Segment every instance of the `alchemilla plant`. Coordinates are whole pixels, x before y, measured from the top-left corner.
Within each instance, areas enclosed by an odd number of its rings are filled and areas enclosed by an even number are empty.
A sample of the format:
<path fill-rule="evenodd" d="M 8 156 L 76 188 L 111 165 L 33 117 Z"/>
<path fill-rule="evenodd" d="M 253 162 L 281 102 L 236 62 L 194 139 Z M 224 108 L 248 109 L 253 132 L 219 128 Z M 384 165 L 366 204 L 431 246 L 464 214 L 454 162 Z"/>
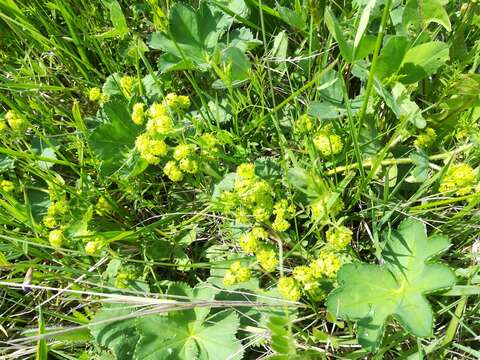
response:
<path fill-rule="evenodd" d="M 6 39 L 0 59 L 0 263 L 4 296 L 0 329 L 6 337 L 0 351 L 7 358 L 66 359 L 172 360 L 381 358 L 477 359 L 480 328 L 478 317 L 479 276 L 480 136 L 480 3 L 449 0 L 262 1 L 246 0 L 64 2 L 57 0 L 45 5 L 20 0 L 0 4 L 0 28 Z"/>

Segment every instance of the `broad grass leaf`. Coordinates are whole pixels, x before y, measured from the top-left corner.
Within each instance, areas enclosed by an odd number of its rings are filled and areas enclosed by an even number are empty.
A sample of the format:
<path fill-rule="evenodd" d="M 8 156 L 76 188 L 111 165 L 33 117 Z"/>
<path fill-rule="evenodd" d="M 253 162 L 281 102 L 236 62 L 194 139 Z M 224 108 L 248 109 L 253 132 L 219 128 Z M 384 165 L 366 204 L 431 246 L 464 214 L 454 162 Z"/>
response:
<path fill-rule="evenodd" d="M 380 345 L 386 323 L 390 317 L 396 318 L 408 332 L 417 337 L 424 337 L 432 335 L 433 313 L 425 295 L 437 290 L 448 288 L 454 285 L 456 281 L 454 273 L 448 266 L 431 262 L 431 259 L 449 246 L 448 238 L 435 235 L 427 238 L 425 225 L 417 220 L 409 219 L 402 222 L 397 230 L 387 234 L 387 240 L 382 254 L 385 264 L 381 266 L 372 264 L 356 263 L 344 265 L 339 272 L 337 278 L 340 286 L 328 296 L 326 304 L 329 312 L 343 319 L 354 320 L 358 322 L 358 339 L 360 344 L 369 351 L 375 352 Z"/>
<path fill-rule="evenodd" d="M 374 8 L 376 4 L 377 0 L 369 0 L 362 12 L 355 37 L 353 45 L 353 56 L 355 57 L 356 53 L 358 52 L 359 46 L 367 28 L 370 18 L 371 13 Z"/>
<path fill-rule="evenodd" d="M 404 58 L 402 66 L 399 72 L 401 80 L 404 84 L 408 84 L 417 82 L 437 72 L 437 70 L 449 60 L 449 47 L 446 43 L 438 41 L 427 42 L 409 49 Z"/>
<path fill-rule="evenodd" d="M 420 2 L 417 0 L 408 0 L 403 13 L 402 23 L 406 32 L 413 25 L 417 32 L 426 27 L 431 23 L 436 23 L 444 27 L 447 31 L 451 32 L 451 23 L 447 12 L 444 7 L 450 0 L 421 0 Z"/>
<path fill-rule="evenodd" d="M 335 16 L 332 11 L 328 8 L 326 8 L 324 18 L 325 23 L 329 31 L 335 39 L 337 41 L 341 54 L 345 61 L 352 62 L 352 47 L 348 44 L 346 38 L 345 40 L 344 32 Z"/>
<path fill-rule="evenodd" d="M 100 115 L 103 122 L 94 130 L 89 139 L 89 143 L 98 159 L 101 161 L 100 169 L 102 176 L 109 176 L 116 173 L 122 176 L 130 176 L 134 173 L 139 174 L 137 166 L 141 166 L 139 157 L 135 153 L 134 149 L 136 136 L 137 137 L 143 129 L 132 122 L 129 110 L 127 104 L 118 100 L 114 100 L 105 104 Z"/>
<path fill-rule="evenodd" d="M 98 35 L 97 38 L 103 39 L 118 36 L 123 39 L 128 32 L 129 31 L 127 23 L 121 7 L 117 0 L 102 0 L 103 5 L 107 7 L 109 11 L 110 15 L 110 19 L 114 28 L 114 29 L 105 33 Z"/>

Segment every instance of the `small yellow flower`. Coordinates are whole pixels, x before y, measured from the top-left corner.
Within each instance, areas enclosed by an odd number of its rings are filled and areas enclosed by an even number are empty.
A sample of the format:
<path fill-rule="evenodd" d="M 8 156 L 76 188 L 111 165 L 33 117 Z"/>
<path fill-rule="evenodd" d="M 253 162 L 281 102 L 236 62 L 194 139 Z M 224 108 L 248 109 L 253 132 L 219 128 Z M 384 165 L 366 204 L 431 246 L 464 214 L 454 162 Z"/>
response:
<path fill-rule="evenodd" d="M 325 252 L 320 253 L 319 257 L 309 265 L 315 278 L 321 278 L 322 276 L 331 277 L 335 276 L 342 264 L 340 259 L 334 253 L 323 251 Z"/>
<path fill-rule="evenodd" d="M 143 125 L 145 112 L 144 110 L 145 104 L 141 103 L 138 103 L 134 104 L 132 112 L 132 121 L 137 125 Z"/>
<path fill-rule="evenodd" d="M 273 230 L 277 231 L 278 232 L 282 232 L 286 231 L 290 228 L 290 224 L 284 217 L 280 216 L 277 215 L 272 225 Z"/>
<path fill-rule="evenodd" d="M 243 251 L 248 254 L 254 253 L 257 249 L 258 245 L 258 241 L 256 237 L 254 236 L 253 232 L 248 232 L 250 233 L 243 234 L 239 239 L 239 244 Z"/>
<path fill-rule="evenodd" d="M 150 118 L 155 119 L 159 118 L 163 116 L 168 116 L 168 110 L 166 106 L 163 104 L 154 102 L 149 108 L 147 113 Z"/>
<path fill-rule="evenodd" d="M 61 216 L 65 214 L 68 210 L 68 203 L 64 200 L 59 200 L 59 201 L 51 203 L 51 204 L 47 210 L 47 215 L 56 217 L 57 216 Z"/>
<path fill-rule="evenodd" d="M 268 210 L 262 207 L 255 207 L 253 211 L 253 215 L 256 221 L 259 222 L 265 222 L 269 219 L 271 214 L 268 211 Z"/>
<path fill-rule="evenodd" d="M 244 224 L 248 224 L 250 221 L 250 217 L 246 209 L 242 208 L 238 208 L 235 213 L 235 218 L 238 223 Z"/>
<path fill-rule="evenodd" d="M 211 133 L 204 133 L 204 134 L 200 136 L 199 141 L 202 147 L 203 147 L 206 149 L 210 149 L 214 148 L 217 145 L 218 141 L 216 137 Z"/>
<path fill-rule="evenodd" d="M 166 155 L 168 151 L 168 147 L 163 140 L 154 139 L 147 133 L 143 133 L 138 136 L 135 142 L 135 146 L 137 150 L 140 154 L 140 157 L 145 160 L 150 164 L 155 165 L 159 164 L 160 158 Z"/>
<path fill-rule="evenodd" d="M 440 192 L 445 192 L 456 191 L 456 195 L 463 196 L 471 193 L 475 185 L 476 180 L 474 171 L 470 165 L 464 163 L 459 164 L 450 166 L 439 187 Z"/>
<path fill-rule="evenodd" d="M 243 267 L 239 261 L 235 261 L 225 273 L 223 280 L 224 285 L 228 287 L 237 283 L 249 281 L 251 277 L 251 271 L 247 267 Z"/>
<path fill-rule="evenodd" d="M 255 165 L 252 163 L 246 163 L 239 165 L 236 170 L 237 175 L 244 179 L 249 180 L 254 178 L 255 176 Z"/>
<path fill-rule="evenodd" d="M 313 139 L 314 144 L 317 149 L 325 157 L 338 154 L 343 150 L 343 144 L 341 138 L 337 135 L 331 132 L 331 129 L 328 128 L 316 134 Z"/>
<path fill-rule="evenodd" d="M 352 234 L 353 234 L 351 230 L 344 226 L 340 226 L 327 230 L 326 235 L 327 242 L 331 245 L 333 249 L 337 250 L 341 250 L 345 248 L 345 247 L 349 245 L 352 239 Z"/>
<path fill-rule="evenodd" d="M 275 251 L 270 249 L 262 249 L 257 252 L 256 257 L 262 268 L 267 272 L 271 272 L 275 271 L 276 267 L 278 264 L 278 260 Z"/>
<path fill-rule="evenodd" d="M 307 291 L 311 291 L 317 288 L 318 286 L 318 282 L 313 275 L 312 270 L 310 267 L 306 266 L 298 266 L 293 269 L 293 277 L 301 284 L 302 284 L 304 290 Z"/>
<path fill-rule="evenodd" d="M 224 275 L 223 280 L 224 285 L 227 287 L 229 287 L 235 284 L 237 279 L 236 278 L 236 277 L 232 272 L 231 270 L 227 270 Z"/>
<path fill-rule="evenodd" d="M 330 200 L 333 195 L 332 193 L 326 192 L 322 196 L 318 198 L 310 205 L 311 207 L 312 218 L 316 221 L 323 221 L 329 217 L 327 216 L 334 217 L 342 210 L 344 206 L 342 200 L 338 198 L 329 204 Z"/>
<path fill-rule="evenodd" d="M 86 243 L 84 248 L 87 255 L 93 256 L 98 254 L 98 252 L 102 249 L 103 245 L 103 242 L 98 240 L 94 240 Z"/>
<path fill-rule="evenodd" d="M 414 146 L 418 148 L 426 148 L 432 145 L 435 141 L 437 135 L 436 134 L 435 130 L 431 128 L 427 128 L 424 133 L 421 134 L 417 136 L 417 138 L 414 142 Z"/>
<path fill-rule="evenodd" d="M 10 110 L 5 114 L 5 118 L 8 124 L 12 130 L 16 131 L 21 132 L 26 130 L 28 126 L 28 122 L 21 116 L 16 113 L 15 111 L 11 110 Z"/>
<path fill-rule="evenodd" d="M 8 180 L 1 180 L 0 182 L 0 186 L 4 192 L 9 192 L 13 191 L 15 187 L 14 186 L 13 182 L 12 182 Z"/>
<path fill-rule="evenodd" d="M 89 100 L 93 102 L 100 101 L 102 98 L 102 91 L 101 89 L 97 87 L 94 87 L 90 89 L 89 92 L 88 97 L 89 95 Z"/>
<path fill-rule="evenodd" d="M 180 182 L 183 178 L 183 174 L 174 161 L 170 161 L 165 164 L 163 171 L 171 181 L 176 182 Z"/>
<path fill-rule="evenodd" d="M 289 204 L 288 200 L 284 199 L 280 200 L 275 203 L 273 213 L 277 215 L 278 216 L 283 217 L 288 219 L 292 218 L 295 214 L 296 210 L 295 205 L 291 204 Z"/>
<path fill-rule="evenodd" d="M 279 292 L 283 298 L 284 298 L 291 301 L 297 301 L 301 298 L 301 293 L 300 289 L 293 278 L 291 277 L 281 277 L 279 280 L 278 284 L 278 288 Z"/>
<path fill-rule="evenodd" d="M 312 131 L 314 126 L 314 122 L 312 117 L 311 117 L 307 114 L 302 114 L 295 122 L 295 123 L 294 127 L 296 132 L 301 134 L 304 133 L 308 133 Z"/>
<path fill-rule="evenodd" d="M 96 204 L 96 210 L 99 214 L 110 213 L 113 209 L 109 202 L 107 201 L 105 197 L 101 196 L 98 200 Z"/>
<path fill-rule="evenodd" d="M 7 129 L 7 125 L 6 121 L 2 120 L 0 120 L 0 133 Z"/>
<path fill-rule="evenodd" d="M 51 229 L 57 226 L 57 222 L 54 216 L 50 216 L 48 215 L 43 218 L 43 222 L 47 228 Z"/>
<path fill-rule="evenodd" d="M 182 171 L 192 174 L 196 174 L 198 171 L 198 164 L 196 160 L 188 159 L 190 158 L 184 158 L 186 159 L 182 159 L 179 163 L 179 166 Z"/>
<path fill-rule="evenodd" d="M 53 248 L 54 247 L 56 249 L 61 248 L 64 237 L 63 235 L 63 231 L 59 229 L 54 230 L 50 231 L 49 236 L 49 242 Z"/>
<path fill-rule="evenodd" d="M 120 80 L 120 86 L 124 93 L 127 97 L 130 97 L 135 83 L 135 78 L 131 76 L 123 76 Z"/>
<path fill-rule="evenodd" d="M 187 144 L 180 144 L 175 147 L 173 155 L 174 159 L 178 161 L 184 159 L 190 155 L 191 155 L 192 151 L 193 150 L 191 145 Z"/>
<path fill-rule="evenodd" d="M 153 135 L 158 134 L 162 135 L 166 135 L 172 131 L 173 127 L 173 123 L 171 118 L 167 115 L 162 115 L 157 117 L 151 118 L 150 119 L 147 123 L 146 128 L 149 133 Z"/>
<path fill-rule="evenodd" d="M 174 93 L 170 93 L 166 95 L 165 100 L 166 105 L 170 108 L 175 111 L 178 111 L 186 109 L 190 106 L 190 100 L 187 96 L 179 95 L 178 95 Z"/>
<path fill-rule="evenodd" d="M 255 239 L 260 240 L 264 240 L 268 238 L 269 237 L 268 232 L 264 229 L 260 227 L 256 226 L 257 227 L 252 228 L 251 232 Z"/>

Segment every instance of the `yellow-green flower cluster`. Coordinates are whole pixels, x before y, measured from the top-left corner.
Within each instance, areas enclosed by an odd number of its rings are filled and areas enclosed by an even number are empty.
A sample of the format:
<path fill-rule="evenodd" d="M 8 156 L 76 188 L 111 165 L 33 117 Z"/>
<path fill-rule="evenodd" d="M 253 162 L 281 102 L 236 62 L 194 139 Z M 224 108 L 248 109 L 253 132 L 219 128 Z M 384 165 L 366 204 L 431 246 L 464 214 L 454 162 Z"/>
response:
<path fill-rule="evenodd" d="M 105 243 L 103 238 L 102 237 L 98 237 L 93 240 L 86 243 L 84 247 L 86 254 L 91 256 L 98 255 L 102 248 L 104 247 Z"/>
<path fill-rule="evenodd" d="M 123 289 L 127 288 L 129 282 L 135 280 L 137 276 L 136 276 L 135 272 L 126 270 L 127 271 L 119 271 L 116 276 L 115 281 L 115 287 L 119 289 Z"/>
<path fill-rule="evenodd" d="M 275 203 L 273 212 L 275 215 L 275 219 L 272 224 L 272 228 L 276 231 L 280 232 L 284 232 L 290 228 L 290 224 L 287 220 L 294 217 L 296 210 L 294 205 L 289 203 L 285 198 Z"/>
<path fill-rule="evenodd" d="M 342 226 L 336 226 L 327 230 L 326 234 L 326 238 L 327 242 L 332 249 L 337 251 L 342 250 L 349 245 L 352 239 L 353 234 L 351 230 L 346 227 L 341 225 Z"/>
<path fill-rule="evenodd" d="M 260 241 L 268 238 L 268 234 L 263 228 L 259 227 L 254 227 L 251 231 L 242 235 L 239 239 L 239 244 L 243 251 L 247 254 L 253 254 L 259 249 L 261 245 Z"/>
<path fill-rule="evenodd" d="M 294 267 L 293 272 L 293 277 L 302 287 L 305 291 L 310 292 L 318 288 L 318 279 L 315 277 L 311 267 L 304 265 Z"/>
<path fill-rule="evenodd" d="M 101 89 L 97 87 L 94 87 L 90 89 L 88 94 L 89 100 L 93 102 L 100 101 L 101 101 L 103 96 L 102 91 Z"/>
<path fill-rule="evenodd" d="M 313 138 L 313 142 L 317 150 L 325 157 L 326 157 L 338 154 L 342 151 L 343 145 L 341 137 L 332 132 L 334 131 L 329 125 L 322 130 L 315 134 Z"/>
<path fill-rule="evenodd" d="M 178 95 L 174 93 L 170 93 L 166 95 L 165 100 L 166 105 L 171 109 L 176 112 L 187 109 L 190 107 L 190 99 L 186 96 L 182 95 Z"/>
<path fill-rule="evenodd" d="M 243 267 L 239 261 L 235 261 L 225 273 L 223 280 L 224 285 L 228 287 L 238 283 L 249 281 L 251 277 L 251 271 L 247 267 Z"/>
<path fill-rule="evenodd" d="M 52 202 L 47 211 L 47 213 L 43 220 L 44 223 L 47 228 L 53 228 L 57 225 L 59 220 L 67 213 L 68 209 L 68 205 L 66 201 L 64 200 L 58 200 L 60 201 Z"/>
<path fill-rule="evenodd" d="M 52 247 L 56 249 L 61 248 L 63 242 L 64 236 L 63 231 L 60 229 L 56 229 L 51 231 L 50 231 L 48 239 L 49 239 L 49 243 L 50 243 Z"/>
<path fill-rule="evenodd" d="M 131 117 L 133 122 L 137 125 L 141 125 L 144 123 L 145 113 L 145 104 L 143 103 L 138 103 L 134 104 Z"/>
<path fill-rule="evenodd" d="M 294 126 L 295 132 L 299 133 L 300 134 L 306 134 L 310 132 L 314 129 L 314 121 L 312 117 L 307 114 L 302 114 L 304 115 L 299 116 L 295 122 Z"/>
<path fill-rule="evenodd" d="M 168 161 L 165 165 L 163 170 L 169 179 L 175 182 L 181 181 L 184 177 L 184 173 L 196 174 L 198 171 L 198 163 L 195 159 L 195 146 L 188 144 L 179 144 L 174 148 L 173 155 L 174 160 Z"/>
<path fill-rule="evenodd" d="M 168 148 L 166 144 L 163 140 L 156 139 L 152 137 L 149 133 L 143 133 L 138 136 L 135 142 L 135 146 L 140 155 L 141 158 L 145 160 L 150 164 L 155 165 L 159 164 L 161 157 L 165 156 L 168 152 Z"/>
<path fill-rule="evenodd" d="M 329 217 L 334 218 L 339 212 L 343 210 L 344 204 L 340 198 L 335 198 L 335 194 L 330 192 L 325 192 L 324 194 L 312 202 L 311 206 L 310 204 L 312 220 L 321 222 L 324 221 Z"/>
<path fill-rule="evenodd" d="M 13 182 L 8 180 L 2 179 L 0 179 L 0 188 L 5 192 L 9 192 L 13 191 L 15 187 L 14 186 Z"/>
<path fill-rule="evenodd" d="M 414 142 L 414 146 L 418 148 L 427 148 L 432 145 L 435 141 L 437 135 L 436 134 L 435 130 L 431 128 L 427 128 L 422 134 L 418 135 L 415 141 Z"/>
<path fill-rule="evenodd" d="M 313 261 L 310 265 L 311 270 L 314 277 L 318 279 L 324 276 L 330 278 L 334 277 L 340 268 L 342 264 L 341 260 L 338 255 L 332 252 L 328 251 L 322 251 L 319 255 L 317 259 Z"/>
<path fill-rule="evenodd" d="M 256 258 L 262 268 L 267 272 L 274 272 L 279 262 L 276 252 L 276 251 L 271 248 L 266 247 L 262 247 L 258 250 L 256 254 Z"/>
<path fill-rule="evenodd" d="M 23 117 L 18 114 L 13 110 L 9 110 L 5 115 L 5 118 L 10 128 L 15 131 L 20 132 L 24 131 L 26 130 L 28 126 L 28 122 Z"/>
<path fill-rule="evenodd" d="M 125 75 L 127 76 L 123 76 L 120 80 L 120 86 L 124 94 L 127 98 L 131 98 L 135 83 L 135 78 L 131 76 Z"/>
<path fill-rule="evenodd" d="M 95 207 L 96 212 L 101 215 L 101 214 L 105 214 L 110 213 L 113 209 L 111 205 L 104 196 L 101 196 L 98 200 Z"/>
<path fill-rule="evenodd" d="M 463 196 L 471 193 L 475 185 L 476 179 L 474 171 L 470 165 L 463 163 L 450 166 L 446 174 L 440 184 L 439 188 L 440 192 L 448 192 L 455 191 L 456 195 Z"/>
<path fill-rule="evenodd" d="M 165 165 L 163 169 L 163 171 L 171 181 L 176 182 L 183 180 L 183 176 L 184 176 L 182 172 L 177 165 L 178 164 L 174 161 L 168 161 Z"/>
<path fill-rule="evenodd" d="M 301 291 L 295 280 L 291 277 L 281 277 L 278 282 L 278 290 L 282 297 L 288 300 L 293 301 L 297 301 L 300 299 L 301 295 Z"/>

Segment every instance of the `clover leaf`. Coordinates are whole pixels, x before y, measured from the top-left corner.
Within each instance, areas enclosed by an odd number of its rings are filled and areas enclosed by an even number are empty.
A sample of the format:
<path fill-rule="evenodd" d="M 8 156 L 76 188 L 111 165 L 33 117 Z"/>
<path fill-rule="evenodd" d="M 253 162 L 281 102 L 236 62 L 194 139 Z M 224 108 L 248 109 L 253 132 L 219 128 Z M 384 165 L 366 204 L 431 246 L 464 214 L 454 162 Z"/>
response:
<path fill-rule="evenodd" d="M 449 246 L 448 238 L 436 235 L 427 238 L 425 226 L 420 221 L 408 219 L 400 224 L 399 229 L 388 234 L 386 245 L 382 254 L 385 263 L 381 266 L 370 264 L 355 263 L 344 265 L 338 273 L 338 280 L 340 287 L 333 291 L 327 298 L 327 310 L 339 318 L 358 321 L 358 341 L 365 349 L 374 352 L 380 344 L 387 319 L 392 316 L 397 319 L 406 331 L 417 337 L 424 337 L 432 335 L 433 319 L 432 310 L 424 295 L 439 289 L 447 288 L 453 286 L 456 281 L 454 273 L 446 266 L 428 261 Z"/>

